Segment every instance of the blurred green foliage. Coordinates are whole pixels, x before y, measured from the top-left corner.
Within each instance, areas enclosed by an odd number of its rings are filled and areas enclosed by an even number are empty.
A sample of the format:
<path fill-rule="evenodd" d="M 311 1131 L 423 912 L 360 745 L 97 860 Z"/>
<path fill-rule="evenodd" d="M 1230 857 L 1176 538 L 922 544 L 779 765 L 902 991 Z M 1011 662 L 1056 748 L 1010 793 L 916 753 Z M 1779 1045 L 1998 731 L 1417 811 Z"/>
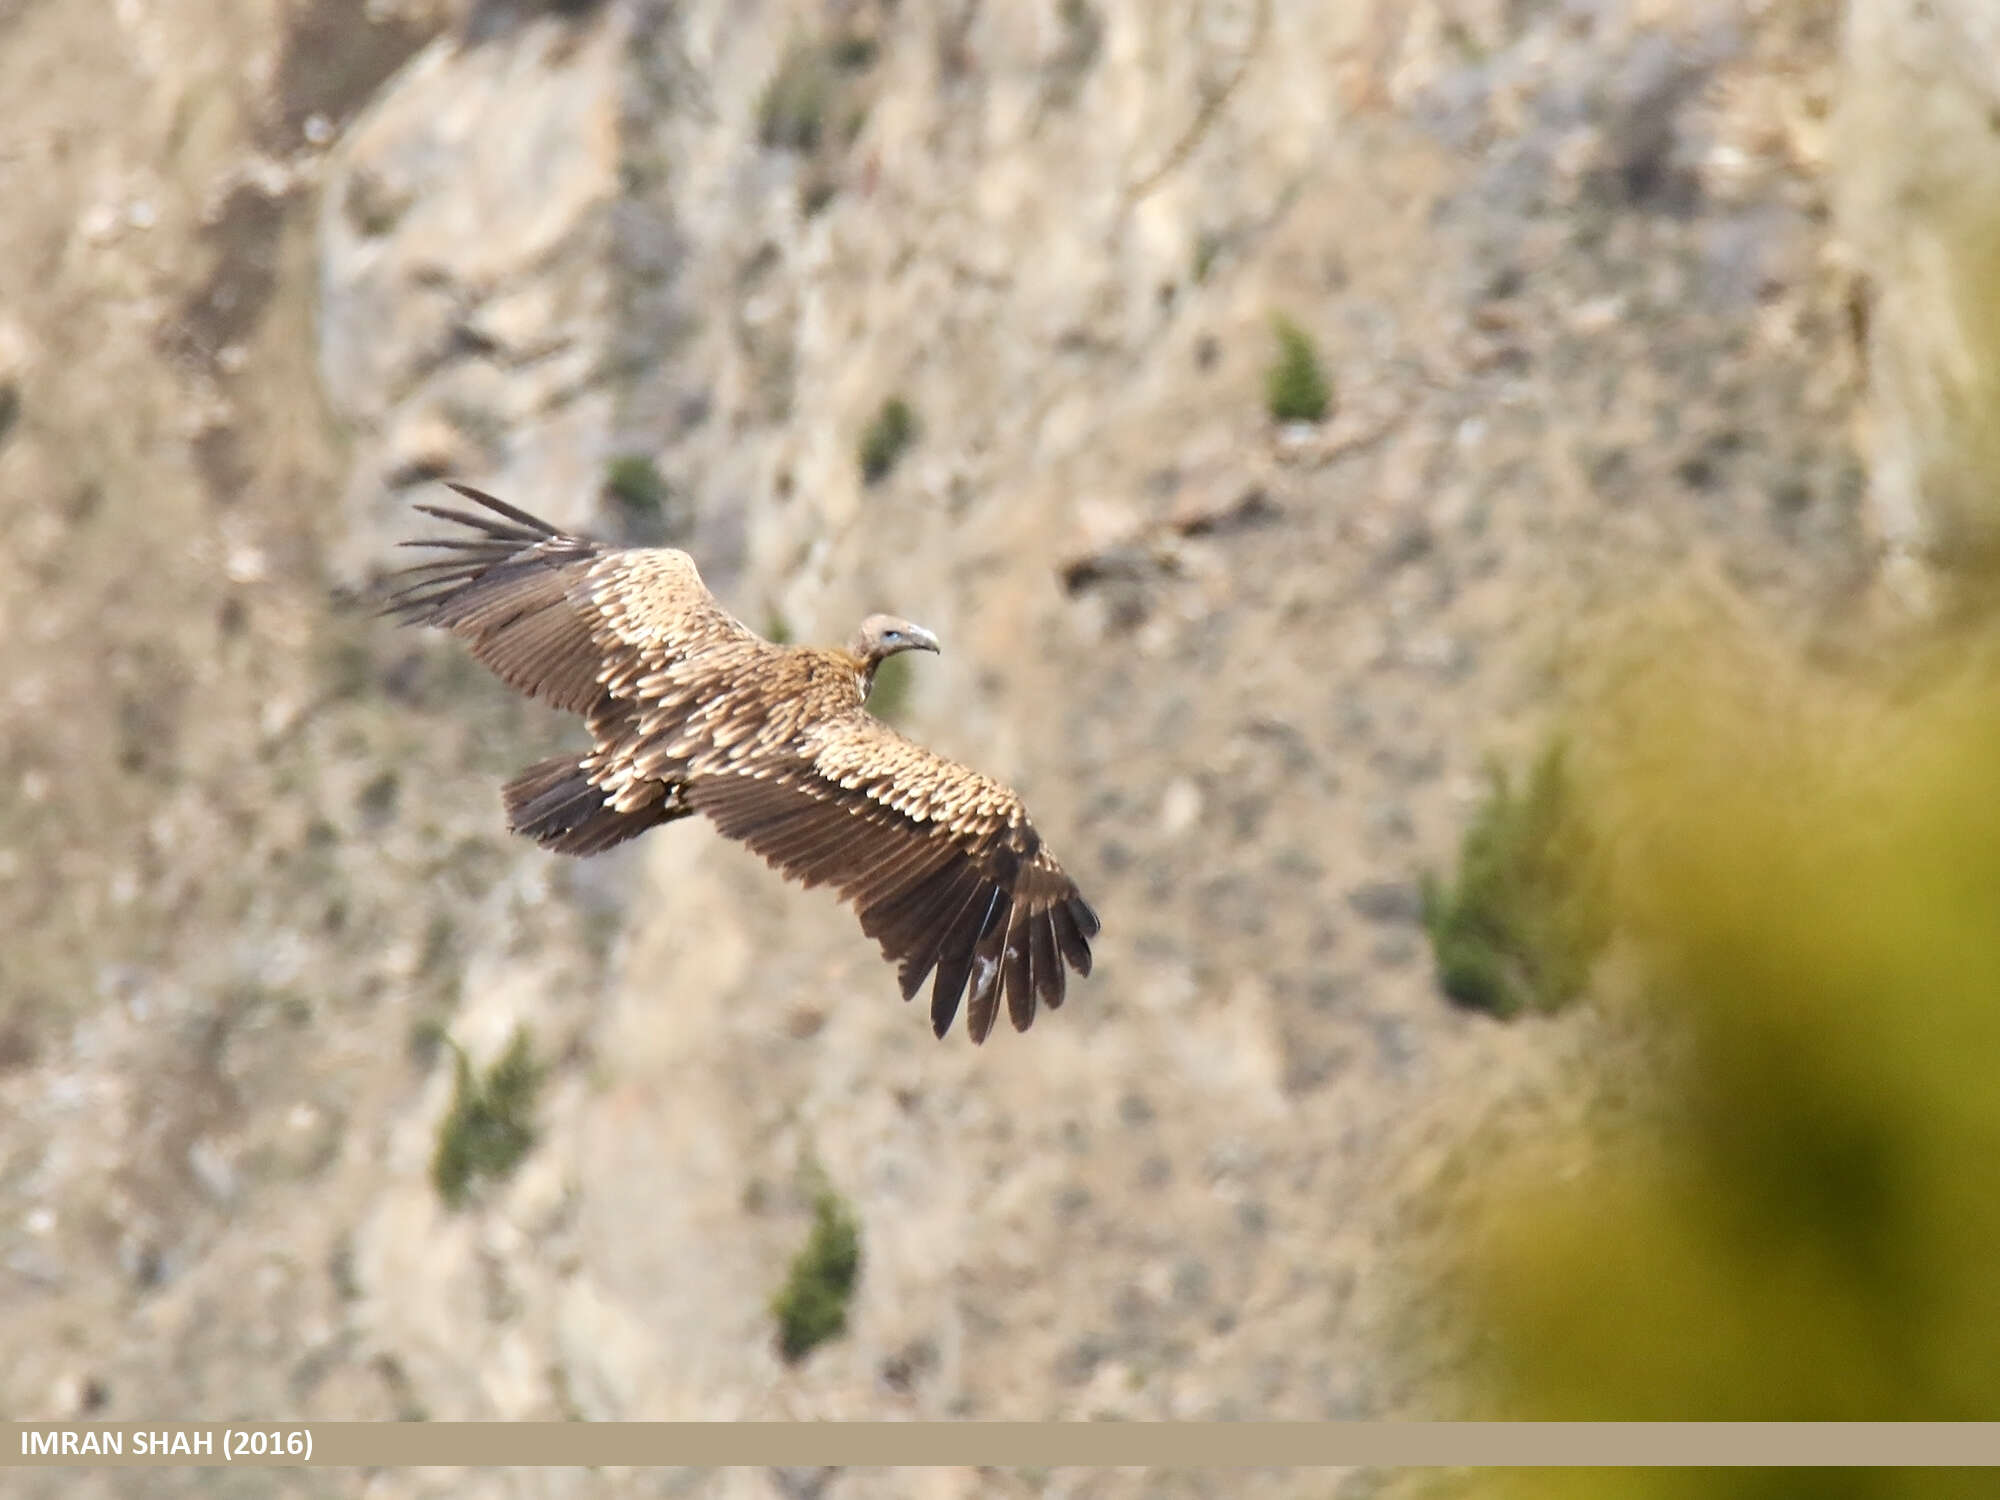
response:
<path fill-rule="evenodd" d="M 1503 1493 L 1556 1500 L 1990 1500 L 1995 1488 L 1990 1472 L 1928 1468 L 1737 1468 L 1689 1467 L 1670 1469 L 1618 1469 L 1584 1468 L 1483 1471 L 1458 1488 L 1438 1487 L 1438 1500 Z M 1699 1453 L 1699 1439 L 1691 1439 L 1691 1450 Z"/>
<path fill-rule="evenodd" d="M 1457 879 L 1449 886 L 1427 874 L 1423 886 L 1423 914 L 1442 988 L 1457 1003 L 1504 1018 L 1526 1011 L 1552 1012 L 1580 995 L 1608 935 L 1608 915 L 1597 887 L 1592 834 L 1575 796 L 1561 743 L 1553 741 L 1536 761 L 1524 790 L 1517 794 L 1500 766 L 1489 768 L 1489 793 L 1462 839 Z"/>
<path fill-rule="evenodd" d="M 1273 318 L 1273 329 L 1278 345 L 1277 356 L 1266 372 L 1266 404 L 1271 418 L 1279 423 L 1318 422 L 1326 416 L 1331 400 L 1331 390 L 1309 335 L 1294 321 L 1281 314 Z"/>
<path fill-rule="evenodd" d="M 1619 931 L 1634 937 L 1637 1017 L 1651 1030 L 1656 1108 L 1565 1144 L 1542 1139 L 1511 1148 L 1472 1191 L 1451 1283 L 1489 1385 L 1489 1415 L 1552 1420 L 1989 1420 L 2000 1415 L 2000 1200 L 1992 1178 L 2000 1147 L 2000 674 L 1978 652 L 1893 666 L 1878 683 L 1741 665 L 1756 653 L 1710 650 L 1715 666 L 1633 675 L 1596 711 L 1588 798 L 1617 852 L 1605 885 Z M 1956 1476 L 1906 1471 L 1788 1474 L 1681 1470 L 1496 1476 L 1480 1487 L 1541 1496 L 1911 1496 L 1973 1492 Z"/>
<path fill-rule="evenodd" d="M 913 409 L 903 397 L 895 396 L 886 400 L 862 436 L 856 455 L 863 482 L 873 486 L 889 474 L 917 435 L 917 422 Z"/>
<path fill-rule="evenodd" d="M 652 458 L 644 454 L 632 453 L 618 456 L 607 464 L 604 485 L 604 492 L 635 515 L 648 519 L 659 518 L 669 497 L 669 487 Z"/>
<path fill-rule="evenodd" d="M 432 1165 L 433 1182 L 446 1205 L 455 1208 L 464 1204 L 478 1178 L 502 1178 L 511 1173 L 535 1143 L 534 1105 L 547 1071 L 534 1055 L 531 1036 L 525 1028 L 517 1027 L 504 1053 L 481 1075 L 476 1074 L 462 1050 L 453 1044 L 456 1072 L 453 1102 L 441 1127 Z"/>
<path fill-rule="evenodd" d="M 897 722 L 907 709 L 912 683 L 912 669 L 910 656 L 901 654 L 887 658 L 878 665 L 866 705 L 872 714 L 886 722 Z"/>
<path fill-rule="evenodd" d="M 872 66 L 878 57 L 879 44 L 874 37 L 858 32 L 844 32 L 835 36 L 826 44 L 829 59 L 833 66 L 844 71 L 862 70 Z"/>
<path fill-rule="evenodd" d="M 807 1241 L 792 1264 L 786 1284 L 773 1301 L 772 1312 L 777 1322 L 779 1348 L 787 1362 L 798 1362 L 816 1346 L 845 1332 L 847 1309 L 857 1279 L 860 1260 L 859 1226 L 851 1211 L 833 1191 L 824 1188 L 816 1195 L 814 1224 Z"/>

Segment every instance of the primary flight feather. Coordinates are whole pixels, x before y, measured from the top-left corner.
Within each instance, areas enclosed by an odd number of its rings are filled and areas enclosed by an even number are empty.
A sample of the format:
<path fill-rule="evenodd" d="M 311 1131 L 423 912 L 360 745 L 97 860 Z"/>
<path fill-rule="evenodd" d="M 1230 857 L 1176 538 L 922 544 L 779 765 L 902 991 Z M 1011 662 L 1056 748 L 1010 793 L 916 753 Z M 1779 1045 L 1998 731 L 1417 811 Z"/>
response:
<path fill-rule="evenodd" d="M 968 992 L 968 1034 L 983 1042 L 1003 997 L 1016 1030 L 1063 1002 L 1069 968 L 1087 976 L 1099 920 L 1032 826 L 1018 796 L 1004 785 L 918 746 L 867 712 L 865 702 L 880 662 L 904 650 L 939 650 L 929 631 L 885 614 L 866 618 L 846 650 L 776 645 L 736 621 L 707 591 L 690 556 L 673 548 L 616 548 L 565 533 L 493 496 L 453 483 L 480 512 L 424 505 L 418 510 L 465 528 L 459 535 L 404 544 L 443 551 L 443 559 L 402 570 L 385 609 L 408 622 L 442 627 L 467 642 L 474 656 L 519 692 L 585 717 L 591 751 L 531 765 L 502 789 L 510 828 L 564 854 L 594 855 L 659 824 L 700 813 L 789 877 L 834 887 L 898 971 L 905 1000 L 932 978 L 931 1022 L 942 1038 Z"/>

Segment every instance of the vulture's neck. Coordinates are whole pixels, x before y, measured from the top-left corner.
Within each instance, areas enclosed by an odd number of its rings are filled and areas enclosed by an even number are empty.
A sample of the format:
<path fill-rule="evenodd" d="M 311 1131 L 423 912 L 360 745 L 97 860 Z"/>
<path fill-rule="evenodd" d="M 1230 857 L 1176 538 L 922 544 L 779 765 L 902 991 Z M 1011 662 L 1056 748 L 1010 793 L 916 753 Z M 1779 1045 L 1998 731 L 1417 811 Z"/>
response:
<path fill-rule="evenodd" d="M 819 648 L 817 654 L 823 666 L 811 673 L 818 678 L 822 670 L 835 677 L 845 676 L 851 679 L 860 697 L 865 701 L 872 688 L 876 672 L 882 658 L 865 656 L 843 648 Z"/>
<path fill-rule="evenodd" d="M 844 653 L 854 672 L 862 699 L 865 701 L 871 692 L 877 669 L 885 658 L 880 656 L 862 657 Z"/>

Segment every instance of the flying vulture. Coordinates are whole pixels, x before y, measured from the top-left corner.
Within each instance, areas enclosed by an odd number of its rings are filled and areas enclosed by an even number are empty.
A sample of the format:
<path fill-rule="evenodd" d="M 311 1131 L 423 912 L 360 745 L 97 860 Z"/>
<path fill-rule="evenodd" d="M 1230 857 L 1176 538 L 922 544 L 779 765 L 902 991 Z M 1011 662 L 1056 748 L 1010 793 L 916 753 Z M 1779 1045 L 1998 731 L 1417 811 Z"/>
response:
<path fill-rule="evenodd" d="M 443 550 L 445 558 L 399 571 L 384 613 L 448 630 L 515 690 L 585 718 L 593 743 L 588 753 L 549 758 L 524 770 L 502 789 L 510 829 L 567 855 L 594 855 L 658 825 L 699 813 L 806 887 L 832 884 L 898 971 L 906 1001 L 935 971 L 930 1014 L 935 1035 L 945 1035 L 969 986 L 968 1030 L 975 1043 L 987 1037 L 1003 991 L 1014 1028 L 1026 1030 L 1038 1007 L 1063 1003 L 1068 967 L 1087 976 L 1099 920 L 1038 834 L 1013 790 L 915 744 L 866 711 L 865 702 L 880 662 L 902 651 L 940 649 L 929 631 L 887 614 L 867 617 L 846 650 L 772 644 L 736 621 L 704 587 L 692 558 L 676 548 L 618 548 L 567 534 L 495 497 L 457 483 L 450 486 L 484 512 L 423 505 L 416 509 L 464 528 L 460 535 L 403 544 Z"/>

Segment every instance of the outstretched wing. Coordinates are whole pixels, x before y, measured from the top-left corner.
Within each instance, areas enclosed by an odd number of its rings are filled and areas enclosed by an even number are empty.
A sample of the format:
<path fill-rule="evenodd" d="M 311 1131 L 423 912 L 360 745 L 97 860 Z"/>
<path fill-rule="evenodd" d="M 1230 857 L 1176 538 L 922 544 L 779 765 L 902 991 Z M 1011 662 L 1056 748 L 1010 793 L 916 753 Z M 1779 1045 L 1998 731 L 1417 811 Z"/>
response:
<path fill-rule="evenodd" d="M 967 1027 L 975 1043 L 986 1039 L 1003 992 L 1016 1030 L 1030 1026 L 1039 1002 L 1053 1009 L 1064 1000 L 1068 968 L 1087 976 L 1099 920 L 1029 822 L 1019 798 L 1010 789 L 915 744 L 862 710 L 821 721 L 800 746 L 755 756 L 691 777 L 687 799 L 721 829 L 808 886 L 830 884 L 856 909 L 864 932 L 897 964 L 904 999 L 912 998 L 935 969 L 930 1018 L 937 1036 L 945 1035 L 971 982 Z"/>
<path fill-rule="evenodd" d="M 617 548 L 568 534 L 489 494 L 455 483 L 449 486 L 487 513 L 420 504 L 417 510 L 466 528 L 461 535 L 402 544 L 446 552 L 444 559 L 399 570 L 384 610 L 408 622 L 443 627 L 467 642 L 474 656 L 516 690 L 570 712 L 588 713 L 607 693 L 629 697 L 637 680 L 699 648 L 727 639 L 755 638 L 710 596 L 688 554 L 670 548 Z"/>

